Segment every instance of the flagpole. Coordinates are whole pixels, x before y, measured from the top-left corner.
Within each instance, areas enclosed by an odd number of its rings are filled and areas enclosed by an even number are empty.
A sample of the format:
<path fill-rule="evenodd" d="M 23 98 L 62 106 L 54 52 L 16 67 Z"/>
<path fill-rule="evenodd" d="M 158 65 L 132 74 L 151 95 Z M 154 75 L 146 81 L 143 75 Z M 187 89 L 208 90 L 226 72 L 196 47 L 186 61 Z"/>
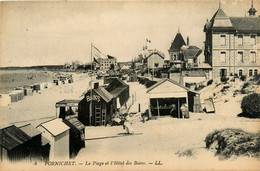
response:
<path fill-rule="evenodd" d="M 154 63 L 154 56 L 153 58 L 153 71 L 152 75 L 153 73 L 152 77 L 152 81 L 153 81 L 154 73 L 154 66 L 155 68 Z M 154 48 L 153 50 L 153 54 L 151 55 L 154 55 Z"/>
<path fill-rule="evenodd" d="M 91 75 L 90 88 L 91 88 L 90 93 L 90 103 L 89 118 L 89 126 L 91 126 L 92 116 L 92 79 L 93 69 L 92 68 L 93 68 L 92 53 L 92 44 L 91 42 L 91 72 L 90 77 Z"/>

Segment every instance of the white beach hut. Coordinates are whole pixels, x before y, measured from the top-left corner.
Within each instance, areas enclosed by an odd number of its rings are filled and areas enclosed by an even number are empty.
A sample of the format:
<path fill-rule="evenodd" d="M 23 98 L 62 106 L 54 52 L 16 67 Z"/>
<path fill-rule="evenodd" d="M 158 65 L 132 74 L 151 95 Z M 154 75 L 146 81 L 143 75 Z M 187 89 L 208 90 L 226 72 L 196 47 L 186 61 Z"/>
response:
<path fill-rule="evenodd" d="M 41 131 L 42 132 L 42 136 L 50 141 L 50 152 L 49 159 L 52 160 L 64 160 L 69 159 L 69 129 L 70 129 L 67 125 L 62 122 L 62 119 L 53 119 L 55 120 L 48 121 L 37 126 L 37 129 Z"/>

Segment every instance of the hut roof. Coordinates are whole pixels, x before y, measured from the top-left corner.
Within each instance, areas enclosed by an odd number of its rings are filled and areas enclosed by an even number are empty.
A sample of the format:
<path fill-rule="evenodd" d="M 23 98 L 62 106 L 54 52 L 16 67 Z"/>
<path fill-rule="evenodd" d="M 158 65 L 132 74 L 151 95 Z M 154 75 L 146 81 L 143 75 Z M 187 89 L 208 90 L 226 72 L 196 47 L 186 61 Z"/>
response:
<path fill-rule="evenodd" d="M 75 131 L 79 131 L 85 128 L 85 126 L 75 117 L 71 117 L 73 118 L 70 118 L 63 120 L 64 123 L 71 128 L 71 130 Z"/>
<path fill-rule="evenodd" d="M 171 79 L 167 78 L 165 79 L 163 79 L 150 87 L 147 91 L 147 94 L 149 92 L 163 83 L 167 81 L 168 81 L 179 86 L 188 91 L 191 92 L 198 94 L 200 93 L 193 91 L 182 85 Z"/>
<path fill-rule="evenodd" d="M 95 91 L 95 92 L 103 98 L 103 101 L 104 99 L 107 103 L 113 99 L 113 96 L 103 87 L 99 87 L 93 90 Z"/>
<path fill-rule="evenodd" d="M 62 121 L 62 119 L 53 119 L 55 120 L 48 121 L 39 125 L 40 126 L 42 126 L 44 128 L 50 133 L 54 136 L 56 136 L 70 129 L 69 128 L 66 124 L 65 125 Z"/>
<path fill-rule="evenodd" d="M 72 106 L 76 106 L 77 107 L 80 100 L 74 99 L 64 99 L 64 100 L 57 102 L 55 106 L 58 107 Z"/>
<path fill-rule="evenodd" d="M 28 135 L 18 128 L 16 126 L 12 125 L 12 126 L 7 127 L 0 130 L 0 145 L 6 149 L 9 150 L 11 150 L 16 147 L 26 142 L 31 139 Z"/>
<path fill-rule="evenodd" d="M 19 128 L 30 137 L 34 137 L 41 134 L 41 132 L 35 128 L 30 124 L 25 125 L 20 127 Z"/>
<path fill-rule="evenodd" d="M 123 91 L 126 89 L 127 89 L 128 86 L 122 86 L 118 87 L 110 92 L 110 93 L 113 97 L 114 98 L 118 97 L 121 93 Z"/>

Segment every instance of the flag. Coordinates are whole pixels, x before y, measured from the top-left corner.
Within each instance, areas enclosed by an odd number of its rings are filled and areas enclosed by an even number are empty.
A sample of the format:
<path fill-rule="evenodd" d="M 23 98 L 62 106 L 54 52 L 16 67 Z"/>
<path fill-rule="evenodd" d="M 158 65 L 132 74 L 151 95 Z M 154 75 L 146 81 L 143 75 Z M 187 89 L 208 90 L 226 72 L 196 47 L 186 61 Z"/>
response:
<path fill-rule="evenodd" d="M 92 47 L 92 55 L 94 62 L 99 63 L 97 64 L 101 63 L 97 60 L 101 58 L 106 58 L 106 56 L 97 48 L 93 45 L 92 45 L 91 49 Z"/>
<path fill-rule="evenodd" d="M 92 51 L 92 57 L 95 59 L 93 60 L 101 58 L 101 53 L 99 49 L 97 49 L 93 44 L 91 48 L 93 49 L 91 49 Z"/>
<path fill-rule="evenodd" d="M 94 62 L 98 63 L 99 65 L 99 61 L 94 57 L 93 58 Z"/>

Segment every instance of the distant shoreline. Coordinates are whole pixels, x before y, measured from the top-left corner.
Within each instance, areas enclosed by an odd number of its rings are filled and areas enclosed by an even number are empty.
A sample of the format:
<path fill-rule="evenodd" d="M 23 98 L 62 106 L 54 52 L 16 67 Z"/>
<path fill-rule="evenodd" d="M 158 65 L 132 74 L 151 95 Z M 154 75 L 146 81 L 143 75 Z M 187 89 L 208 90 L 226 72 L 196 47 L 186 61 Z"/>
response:
<path fill-rule="evenodd" d="M 43 65 L 39 66 L 22 66 L 24 67 L 16 66 L 4 67 L 0 67 L 0 70 L 21 70 L 36 69 L 45 69 L 49 70 L 58 69 L 63 69 L 64 65 Z"/>

